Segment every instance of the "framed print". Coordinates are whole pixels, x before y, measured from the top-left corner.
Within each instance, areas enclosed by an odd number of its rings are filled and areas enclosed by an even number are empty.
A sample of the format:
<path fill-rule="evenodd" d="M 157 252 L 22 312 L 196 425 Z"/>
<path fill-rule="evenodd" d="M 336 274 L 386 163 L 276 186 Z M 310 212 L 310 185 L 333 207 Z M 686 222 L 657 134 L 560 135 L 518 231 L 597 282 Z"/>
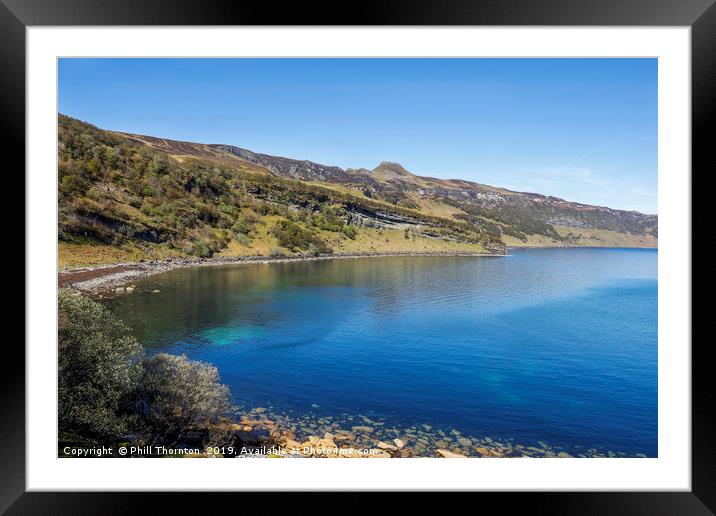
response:
<path fill-rule="evenodd" d="M 712 388 L 704 344 L 691 340 L 691 169 L 705 164 L 711 147 L 705 131 L 713 107 L 715 10 L 710 1 L 626 3 L 618 9 L 585 3 L 455 2 L 449 10 L 428 2 L 359 7 L 351 20 L 314 15 L 313 7 L 273 14 L 254 4 L 178 2 L 168 13 L 161 2 L 144 2 L 140 12 L 108 2 L 3 2 L 3 110 L 12 130 L 7 147 L 26 170 L 26 345 L 3 387 L 6 442 L 16 443 L 3 460 L 3 507 L 8 513 L 129 511 L 142 506 L 136 491 L 436 491 L 519 492 L 537 512 L 708 514 L 715 508 Z"/>

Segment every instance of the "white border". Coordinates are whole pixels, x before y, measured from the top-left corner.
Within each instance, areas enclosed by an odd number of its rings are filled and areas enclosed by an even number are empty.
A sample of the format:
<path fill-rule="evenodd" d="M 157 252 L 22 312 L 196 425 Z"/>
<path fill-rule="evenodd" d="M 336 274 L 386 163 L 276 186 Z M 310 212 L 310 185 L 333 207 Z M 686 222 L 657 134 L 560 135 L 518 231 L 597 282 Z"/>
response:
<path fill-rule="evenodd" d="M 690 28 L 279 28 L 120 28 L 28 27 L 27 32 L 27 344 L 27 490 L 146 490 L 323 489 L 352 489 L 605 490 L 690 490 L 690 233 Z M 389 460 L 170 460 L 56 459 L 56 263 L 56 60 L 58 56 L 456 56 L 513 57 L 522 56 L 601 57 L 659 57 L 659 459 L 572 459 L 568 460 L 500 459 L 447 460 L 413 459 Z"/>

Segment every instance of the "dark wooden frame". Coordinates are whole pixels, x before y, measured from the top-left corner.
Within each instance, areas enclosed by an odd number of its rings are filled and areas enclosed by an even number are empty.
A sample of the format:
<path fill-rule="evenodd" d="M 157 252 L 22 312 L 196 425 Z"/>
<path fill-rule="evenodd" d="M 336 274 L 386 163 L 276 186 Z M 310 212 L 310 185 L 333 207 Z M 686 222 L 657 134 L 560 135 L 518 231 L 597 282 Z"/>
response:
<path fill-rule="evenodd" d="M 293 3 L 279 4 L 242 0 L 0 0 L 0 100 L 6 135 L 2 140 L 3 156 L 18 158 L 16 168 L 2 171 L 20 181 L 24 170 L 25 126 L 25 27 L 64 25 L 540 25 L 691 26 L 692 33 L 692 167 L 713 174 L 715 158 L 708 129 L 716 107 L 716 0 L 531 0 L 405 0 L 395 1 L 365 0 L 357 3 L 333 2 Z M 497 501 L 505 508 L 527 503 L 530 513 L 559 514 L 671 514 L 688 515 L 711 514 L 716 510 L 716 426 L 714 419 L 716 385 L 708 356 L 711 338 L 692 342 L 692 492 L 588 493 L 484 493 L 479 496 Z M 18 342 L 6 338 L 4 367 L 0 380 L 0 444 L 0 511 L 8 510 L 8 514 L 130 514 L 148 507 L 146 497 L 159 498 L 167 513 L 175 503 L 185 511 L 207 507 L 204 498 L 184 494 L 86 493 L 25 493 L 25 354 Z M 226 498 L 230 493 L 211 495 Z"/>

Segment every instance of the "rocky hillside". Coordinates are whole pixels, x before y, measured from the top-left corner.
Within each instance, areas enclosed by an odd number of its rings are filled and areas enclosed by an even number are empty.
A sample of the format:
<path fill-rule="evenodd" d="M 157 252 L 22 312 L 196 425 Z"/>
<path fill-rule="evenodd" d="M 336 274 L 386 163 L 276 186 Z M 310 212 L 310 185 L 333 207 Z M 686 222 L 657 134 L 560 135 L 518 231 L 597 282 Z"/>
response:
<path fill-rule="evenodd" d="M 537 194 L 521 193 L 462 180 L 445 180 L 415 175 L 397 163 L 383 162 L 373 170 L 349 169 L 258 153 L 232 145 L 192 143 L 103 130 L 60 114 L 59 121 L 59 218 L 60 250 L 66 264 L 178 256 L 251 255 L 325 253 L 436 252 L 503 252 L 506 245 L 657 246 L 657 216 L 581 204 Z"/>
<path fill-rule="evenodd" d="M 263 172 L 285 178 L 341 185 L 369 197 L 412 208 L 423 209 L 433 203 L 448 204 L 454 208 L 451 217 L 482 225 L 497 237 L 514 245 L 626 245 L 648 247 L 656 247 L 658 238 L 658 216 L 571 202 L 558 198 L 532 193 L 522 193 L 462 180 L 445 180 L 415 175 L 397 163 L 383 162 L 374 169 L 347 169 L 319 164 L 306 160 L 298 160 L 261 154 L 230 145 L 206 145 L 166 140 L 134 135 L 126 136 L 157 146 L 176 156 L 200 156 L 209 154 L 218 159 L 227 159 L 254 165 Z"/>

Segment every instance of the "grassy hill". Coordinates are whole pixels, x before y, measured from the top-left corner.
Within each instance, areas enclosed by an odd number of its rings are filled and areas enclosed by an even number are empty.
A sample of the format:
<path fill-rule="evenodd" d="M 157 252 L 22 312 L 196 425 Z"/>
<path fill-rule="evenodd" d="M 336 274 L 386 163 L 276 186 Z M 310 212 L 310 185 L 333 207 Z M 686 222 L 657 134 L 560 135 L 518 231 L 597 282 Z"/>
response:
<path fill-rule="evenodd" d="M 175 142 L 150 138 L 141 138 L 105 131 L 71 118 L 59 115 L 59 250 L 61 267 L 176 257 L 312 255 L 338 253 L 405 252 L 504 252 L 503 242 L 470 223 L 369 197 L 340 185 L 326 185 L 276 176 L 260 166 L 221 153 L 210 147 L 192 144 L 189 150 Z"/>
<path fill-rule="evenodd" d="M 609 245 L 654 247 L 657 243 L 657 216 L 572 203 L 551 197 L 515 192 L 461 180 L 443 180 L 414 175 L 398 164 L 383 162 L 375 170 L 348 169 L 256 153 L 232 145 L 182 142 L 146 136 L 106 131 L 60 114 L 58 152 L 60 267 L 180 257 L 309 255 L 339 253 L 440 252 L 502 253 L 508 245 Z"/>

